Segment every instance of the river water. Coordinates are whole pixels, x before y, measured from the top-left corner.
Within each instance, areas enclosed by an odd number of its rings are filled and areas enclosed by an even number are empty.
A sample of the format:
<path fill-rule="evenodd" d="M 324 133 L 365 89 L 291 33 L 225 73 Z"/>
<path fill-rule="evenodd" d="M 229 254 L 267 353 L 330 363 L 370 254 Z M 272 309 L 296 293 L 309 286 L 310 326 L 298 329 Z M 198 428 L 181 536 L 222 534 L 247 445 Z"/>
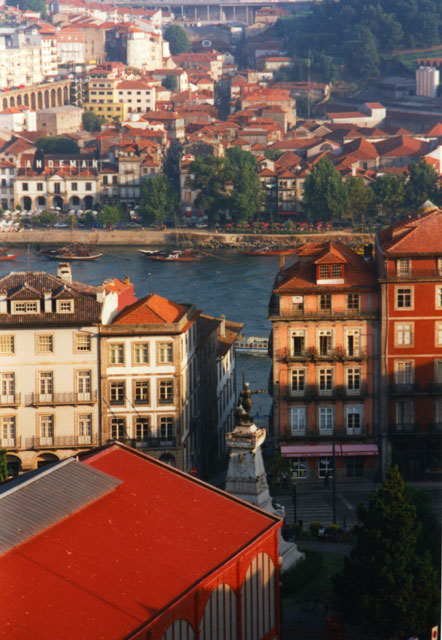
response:
<path fill-rule="evenodd" d="M 106 278 L 129 276 L 135 287 L 135 292 L 138 298 L 153 292 L 177 302 L 193 303 L 206 314 L 216 316 L 225 315 L 228 320 L 244 323 L 243 335 L 268 337 L 271 326 L 267 319 L 267 309 L 273 282 L 279 267 L 279 258 L 274 256 L 260 257 L 244 256 L 238 253 L 221 254 L 217 257 L 207 257 L 200 262 L 186 263 L 174 263 L 150 261 L 133 247 L 107 247 L 103 256 L 94 262 L 72 263 L 73 278 L 77 281 L 99 286 Z M 271 399 L 267 392 L 270 361 L 267 357 L 238 354 L 237 365 L 238 386 L 242 384 L 242 371 L 253 389 L 264 389 L 265 393 L 253 396 L 253 413 L 269 415 Z M 15 262 L 0 262 L 0 276 L 12 271 L 38 270 L 56 274 L 58 263 L 26 250 Z"/>

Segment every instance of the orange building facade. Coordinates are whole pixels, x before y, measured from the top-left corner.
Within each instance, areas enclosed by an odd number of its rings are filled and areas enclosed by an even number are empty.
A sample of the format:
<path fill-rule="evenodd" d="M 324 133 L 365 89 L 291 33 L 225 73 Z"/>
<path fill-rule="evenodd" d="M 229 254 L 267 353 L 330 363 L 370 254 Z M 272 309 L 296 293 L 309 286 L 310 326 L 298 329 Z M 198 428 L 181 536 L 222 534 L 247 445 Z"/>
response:
<path fill-rule="evenodd" d="M 375 372 L 378 365 L 379 297 L 374 262 L 365 260 L 342 243 L 325 242 L 302 246 L 297 253 L 294 264 L 280 270 L 276 278 L 268 315 L 272 324 L 273 356 L 272 380 L 273 394 L 273 428 L 276 447 L 280 446 L 282 455 L 291 459 L 293 478 L 314 481 L 336 473 L 337 478 L 350 482 L 362 477 L 374 477 L 378 472 L 378 448 L 375 436 L 377 408 L 374 399 L 377 393 Z"/>

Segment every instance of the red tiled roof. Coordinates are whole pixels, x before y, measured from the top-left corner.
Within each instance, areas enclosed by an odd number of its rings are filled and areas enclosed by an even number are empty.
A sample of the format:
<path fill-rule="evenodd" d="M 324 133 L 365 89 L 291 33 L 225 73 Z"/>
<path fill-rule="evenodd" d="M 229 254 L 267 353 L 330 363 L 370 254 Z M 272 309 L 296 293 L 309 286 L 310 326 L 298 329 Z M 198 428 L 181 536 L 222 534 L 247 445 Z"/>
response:
<path fill-rule="evenodd" d="M 126 308 L 114 319 L 113 324 L 119 325 L 136 324 L 170 324 L 179 321 L 188 310 L 188 307 L 171 301 L 156 294 L 150 294 Z"/>
<path fill-rule="evenodd" d="M 422 214 L 417 214 L 411 218 L 403 220 L 377 234 L 377 241 L 382 251 L 388 255 L 396 256 L 407 255 L 442 255 L 442 210 L 435 208 Z"/>

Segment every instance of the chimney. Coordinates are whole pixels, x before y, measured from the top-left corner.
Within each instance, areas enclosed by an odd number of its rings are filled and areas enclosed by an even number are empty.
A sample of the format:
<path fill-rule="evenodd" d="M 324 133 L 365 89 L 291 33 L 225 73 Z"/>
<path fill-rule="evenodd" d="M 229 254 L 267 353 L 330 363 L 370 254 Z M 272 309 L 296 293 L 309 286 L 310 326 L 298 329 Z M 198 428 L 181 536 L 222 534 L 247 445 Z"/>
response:
<path fill-rule="evenodd" d="M 7 313 L 7 295 L 6 291 L 1 291 L 0 294 L 0 313 L 5 314 Z"/>
<path fill-rule="evenodd" d="M 127 274 L 124 280 L 124 284 L 128 285 L 132 283 L 131 282 L 130 279 L 128 275 Z"/>
<path fill-rule="evenodd" d="M 66 262 L 63 262 L 58 264 L 57 271 L 57 276 L 63 281 L 68 283 L 72 283 L 72 272 L 70 263 Z"/>
<path fill-rule="evenodd" d="M 220 320 L 221 318 L 220 329 L 220 335 L 221 337 L 225 337 L 225 316 L 223 315 L 221 315 Z"/>
<path fill-rule="evenodd" d="M 43 293 L 44 297 L 44 312 L 47 313 L 51 313 L 52 311 L 52 292 L 50 291 L 46 291 L 46 289 Z"/>
<path fill-rule="evenodd" d="M 102 303 L 104 303 L 103 302 L 105 295 L 105 291 L 103 287 L 101 287 L 97 289 L 96 298 L 97 302 Z"/>

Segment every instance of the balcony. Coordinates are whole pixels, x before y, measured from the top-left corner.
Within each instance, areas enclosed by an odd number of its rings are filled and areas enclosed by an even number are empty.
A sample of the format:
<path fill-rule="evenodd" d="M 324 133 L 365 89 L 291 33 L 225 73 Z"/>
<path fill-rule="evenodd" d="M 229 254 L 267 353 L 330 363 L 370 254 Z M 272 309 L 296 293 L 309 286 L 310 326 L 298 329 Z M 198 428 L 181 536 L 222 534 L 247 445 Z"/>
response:
<path fill-rule="evenodd" d="M 442 395 L 442 383 L 431 383 L 429 386 L 429 393 L 433 394 L 434 395 Z"/>
<path fill-rule="evenodd" d="M 93 434 L 90 436 L 80 436 L 76 435 L 48 437 L 33 437 L 25 439 L 25 449 L 58 448 L 63 448 L 84 447 L 97 446 L 98 442 L 97 434 Z"/>
<path fill-rule="evenodd" d="M 21 404 L 21 396 L 20 392 L 15 394 L 3 395 L 0 396 L 0 407 L 15 407 Z"/>
<path fill-rule="evenodd" d="M 419 393 L 420 389 L 419 385 L 415 383 L 411 383 L 407 384 L 393 384 L 389 385 L 389 395 L 397 396 L 412 395 Z"/>
<path fill-rule="evenodd" d="M 367 389 L 365 384 L 362 384 L 360 388 L 356 390 L 350 389 L 342 385 L 335 386 L 330 389 L 322 389 L 317 385 L 307 385 L 303 391 L 293 391 L 289 389 L 283 397 L 285 398 L 287 402 L 317 402 L 331 400 L 331 401 L 344 400 L 361 400 L 367 396 Z"/>
<path fill-rule="evenodd" d="M 321 443 L 326 442 L 330 442 L 334 439 L 341 443 L 365 440 L 374 436 L 370 431 L 370 424 L 363 425 L 358 429 L 355 428 L 351 429 L 342 424 L 336 425 L 330 429 L 321 429 L 317 425 L 309 425 L 308 429 L 283 435 L 280 440 L 285 443 L 290 444 L 298 443 L 302 440 L 310 443 L 317 442 Z"/>
<path fill-rule="evenodd" d="M 0 441 L 0 447 L 3 449 L 10 450 L 21 449 L 21 436 L 17 436 L 13 438 L 2 438 Z"/>
<path fill-rule="evenodd" d="M 159 398 L 158 400 L 158 404 L 161 405 L 173 405 L 174 403 L 173 397 L 168 397 L 164 398 Z"/>
<path fill-rule="evenodd" d="M 326 361 L 333 362 L 362 361 L 367 359 L 367 355 L 366 350 L 361 350 L 357 352 L 349 354 L 345 349 L 339 347 L 334 349 L 331 348 L 322 352 L 315 347 L 307 347 L 309 348 L 293 352 L 289 349 L 282 349 L 278 350 L 277 355 L 278 360 L 289 362 L 307 362 Z"/>
<path fill-rule="evenodd" d="M 279 305 L 276 301 L 271 300 L 269 307 L 269 312 L 270 316 L 276 316 L 280 319 L 289 320 L 293 319 L 308 320 L 338 319 L 361 318 L 376 318 L 379 314 L 374 311 L 362 311 L 358 309 L 327 310 L 329 309 L 313 311 L 307 311 L 295 307 L 282 313 L 279 312 Z"/>
<path fill-rule="evenodd" d="M 26 405 L 41 406 L 70 405 L 88 405 L 97 402 L 97 390 L 87 393 L 68 392 L 62 393 L 42 394 L 36 393 L 28 394 L 26 397 Z"/>
<path fill-rule="evenodd" d="M 402 424 L 389 424 L 389 434 L 394 435 L 413 434 L 415 435 L 424 434 L 425 432 L 421 430 L 418 424 L 414 423 L 406 423 Z"/>
<path fill-rule="evenodd" d="M 119 437 L 118 440 L 134 448 L 141 449 L 153 449 L 174 448 L 177 446 L 175 437 L 165 438 L 149 438 L 146 440 L 140 440 L 135 438 L 123 437 Z"/>

